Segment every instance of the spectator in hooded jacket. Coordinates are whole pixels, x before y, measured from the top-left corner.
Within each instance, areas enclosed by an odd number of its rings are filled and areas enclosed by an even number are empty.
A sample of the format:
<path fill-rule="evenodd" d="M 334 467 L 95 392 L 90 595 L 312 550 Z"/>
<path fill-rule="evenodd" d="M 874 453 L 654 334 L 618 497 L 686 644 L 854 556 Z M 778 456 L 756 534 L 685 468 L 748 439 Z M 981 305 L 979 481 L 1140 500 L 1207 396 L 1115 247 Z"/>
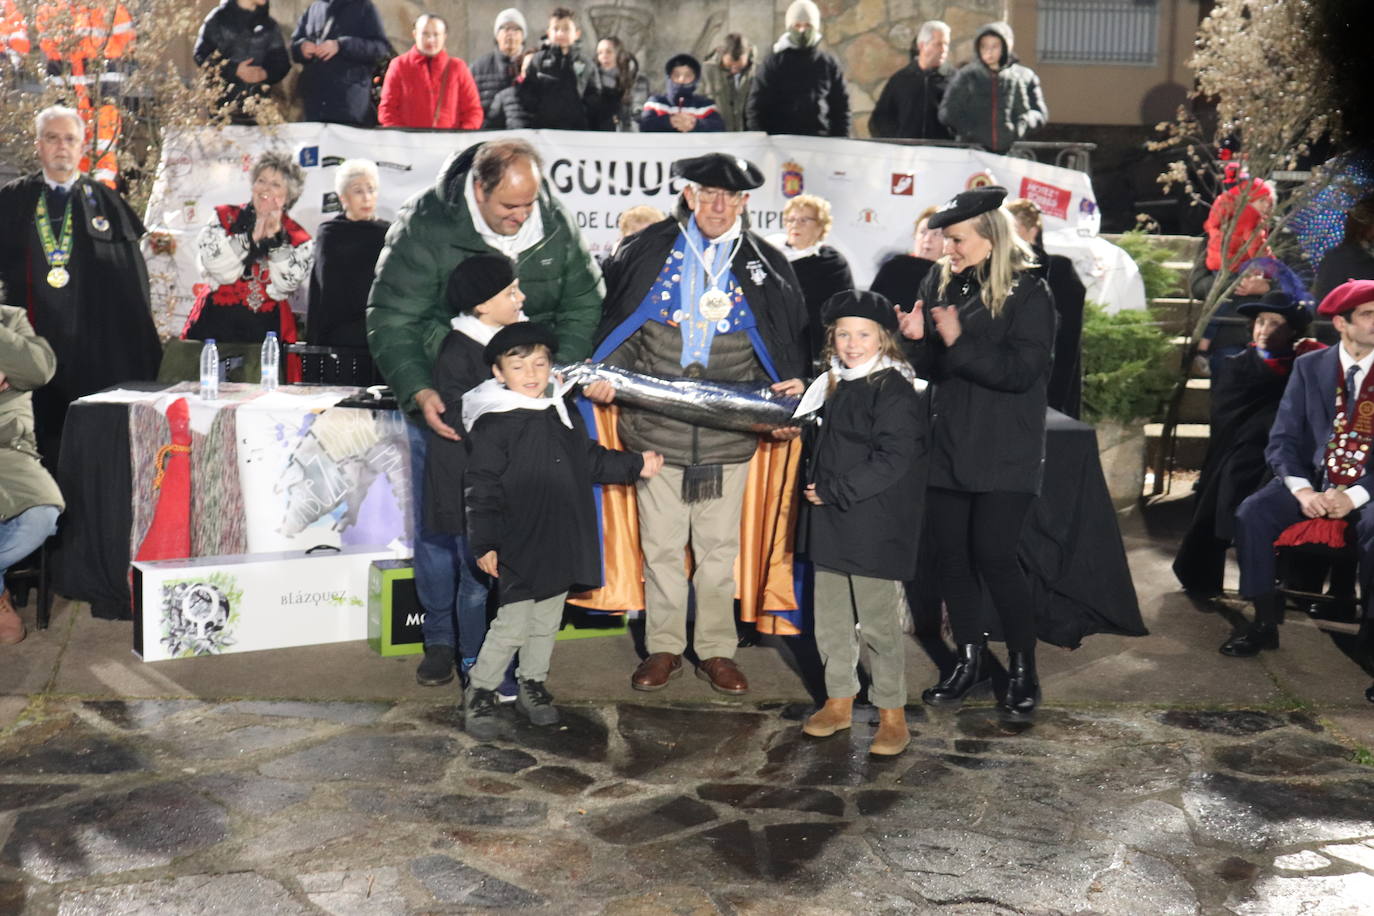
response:
<path fill-rule="evenodd" d="M 849 135 L 851 120 L 849 99 L 840 64 L 833 55 L 818 48 L 821 38 L 819 9 L 812 0 L 794 0 L 786 12 L 786 29 L 755 77 L 746 108 L 746 129 L 765 131 L 770 134 L 788 134 L 845 137 Z"/>
<path fill-rule="evenodd" d="M 584 100 L 594 67 L 583 56 L 578 44 L 581 34 L 573 10 L 559 6 L 551 12 L 544 46 L 536 53 L 518 88 L 521 103 L 533 119 L 532 127 L 574 130 L 587 130 L 588 123 Z"/>
<path fill-rule="evenodd" d="M 495 49 L 479 58 L 472 64 L 471 71 L 478 90 L 484 114 L 489 116 L 493 100 L 500 91 L 514 84 L 519 74 L 527 27 L 524 15 L 514 8 L 503 9 L 496 17 L 494 28 Z"/>
<path fill-rule="evenodd" d="M 371 90 L 373 73 L 380 62 L 393 53 L 372 0 L 314 0 L 298 21 L 292 40 L 292 58 L 303 65 L 299 86 L 307 120 L 366 126 L 372 119 Z"/>
<path fill-rule="evenodd" d="M 982 28 L 975 39 L 977 59 L 962 67 L 950 81 L 940 108 L 940 118 L 960 141 L 976 143 L 995 153 L 1005 153 L 1013 143 L 1047 122 L 1048 114 L 1038 77 L 1033 71 L 1019 63 L 1013 54 L 1014 34 L 1005 22 L 993 22 Z"/>
<path fill-rule="evenodd" d="M 639 116 L 648 97 L 648 80 L 641 74 L 638 61 L 617 36 L 607 36 L 599 41 L 596 48 L 596 69 L 588 87 L 585 102 L 590 130 L 633 132 L 639 129 Z"/>
<path fill-rule="evenodd" d="M 214 67 L 227 85 L 220 99 L 220 106 L 231 106 L 231 119 L 238 124 L 256 124 L 250 105 L 246 111 L 244 104 L 249 99 L 266 98 L 272 86 L 280 82 L 289 73 L 291 62 L 280 28 L 270 15 L 268 0 L 222 0 L 221 4 L 207 15 L 198 34 L 193 53 L 197 66 Z"/>
<path fill-rule="evenodd" d="M 384 80 L 378 110 L 378 123 L 384 127 L 448 129 L 477 129 L 483 125 L 483 112 L 477 88 L 467 65 L 462 59 L 448 56 L 444 48 L 447 35 L 447 24 L 443 18 L 431 13 L 423 13 L 415 21 L 413 32 L 415 46 L 391 61 Z"/>
<path fill-rule="evenodd" d="M 695 92 L 702 66 L 691 54 L 681 53 L 670 58 L 665 66 L 666 94 L 652 96 L 645 104 L 640 120 L 640 129 L 645 132 L 665 132 L 724 131 L 724 122 L 713 101 Z"/>
<path fill-rule="evenodd" d="M 869 125 L 873 137 L 939 140 L 953 139 L 950 130 L 939 120 L 939 108 L 954 70 L 946 61 L 951 38 L 950 26 L 939 20 L 929 20 L 922 25 L 911 48 L 911 62 L 892 76 L 884 87 L 871 115 Z"/>
<path fill-rule="evenodd" d="M 713 100 L 721 114 L 727 131 L 745 131 L 745 110 L 753 80 L 756 53 L 752 44 L 739 33 L 727 34 L 722 44 L 704 63 L 701 84 L 704 94 Z"/>

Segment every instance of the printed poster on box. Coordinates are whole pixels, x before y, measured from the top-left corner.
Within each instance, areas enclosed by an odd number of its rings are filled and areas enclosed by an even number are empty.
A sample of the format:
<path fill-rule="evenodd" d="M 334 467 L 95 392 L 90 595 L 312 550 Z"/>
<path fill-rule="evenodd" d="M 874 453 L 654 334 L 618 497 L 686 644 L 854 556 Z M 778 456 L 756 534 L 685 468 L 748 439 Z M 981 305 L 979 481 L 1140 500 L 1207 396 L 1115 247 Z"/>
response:
<path fill-rule="evenodd" d="M 134 607 L 134 652 L 146 662 L 358 640 L 367 638 L 368 573 L 373 560 L 394 558 L 392 552 L 358 547 L 310 554 L 300 551 L 133 563 Z"/>

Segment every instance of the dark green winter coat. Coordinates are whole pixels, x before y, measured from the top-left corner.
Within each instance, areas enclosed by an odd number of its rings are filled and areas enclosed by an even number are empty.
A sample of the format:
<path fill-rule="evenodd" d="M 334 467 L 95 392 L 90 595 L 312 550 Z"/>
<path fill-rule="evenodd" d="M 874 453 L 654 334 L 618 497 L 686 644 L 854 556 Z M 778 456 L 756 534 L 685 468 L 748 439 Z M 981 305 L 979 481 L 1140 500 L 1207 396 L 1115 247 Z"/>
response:
<path fill-rule="evenodd" d="M 478 234 L 464 199 L 464 184 L 479 144 L 452 156 L 442 169 L 435 187 L 408 200 L 389 229 L 368 302 L 367 335 L 374 362 L 406 411 L 416 413 L 415 393 L 433 387 L 432 368 L 453 316 L 444 294 L 451 270 L 471 255 L 494 252 Z M 517 256 L 516 272 L 526 299 L 524 310 L 529 319 L 551 326 L 559 338 L 559 362 L 577 361 L 590 354 L 592 337 L 600 317 L 604 287 L 599 269 L 589 254 L 568 210 L 553 198 L 545 181 L 537 198 L 544 229 L 544 240 Z"/>

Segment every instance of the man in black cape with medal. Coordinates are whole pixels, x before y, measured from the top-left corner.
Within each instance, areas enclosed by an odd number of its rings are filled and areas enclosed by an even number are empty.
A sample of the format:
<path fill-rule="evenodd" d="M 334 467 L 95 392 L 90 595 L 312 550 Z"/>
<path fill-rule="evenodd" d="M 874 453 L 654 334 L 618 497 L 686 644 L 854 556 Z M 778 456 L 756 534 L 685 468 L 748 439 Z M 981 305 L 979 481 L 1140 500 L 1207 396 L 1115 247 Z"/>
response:
<path fill-rule="evenodd" d="M 125 381 L 156 379 L 162 348 L 151 316 L 148 277 L 139 243 L 146 230 L 137 215 L 118 194 L 79 172 L 86 127 L 75 109 L 54 106 L 41 111 L 36 118 L 36 148 L 41 170 L 0 187 L 0 275 L 11 304 L 26 308 L 36 333 L 50 343 L 58 359 L 53 382 L 34 393 L 33 402 L 38 447 L 49 467 L 55 467 L 67 408 L 74 399 Z"/>
<path fill-rule="evenodd" d="M 773 390 L 800 395 L 806 366 L 807 311 L 796 277 L 783 255 L 747 227 L 748 192 L 764 183 L 757 166 L 732 155 L 716 153 L 674 162 L 673 174 L 687 182 L 675 214 L 630 237 L 606 266 L 607 293 L 592 359 L 657 377 L 686 376 L 718 381 L 772 383 Z M 639 547 L 643 555 L 647 657 L 634 671 L 632 687 L 657 691 L 682 672 L 682 654 L 687 645 L 688 579 L 684 569 L 684 549 L 692 547 L 696 618 L 692 641 L 698 660 L 697 674 L 719 692 L 737 695 L 748 691 L 748 680 L 732 660 L 738 643 L 734 609 L 736 556 L 740 554 L 740 524 L 750 462 L 760 444 L 758 435 L 696 426 L 658 414 L 622 406 L 618 433 L 625 449 L 660 451 L 667 463 L 658 477 L 637 486 Z M 614 388 L 600 381 L 585 389 L 589 399 L 604 404 L 614 400 Z M 800 430 L 787 428 L 770 434 L 775 440 L 793 438 Z"/>

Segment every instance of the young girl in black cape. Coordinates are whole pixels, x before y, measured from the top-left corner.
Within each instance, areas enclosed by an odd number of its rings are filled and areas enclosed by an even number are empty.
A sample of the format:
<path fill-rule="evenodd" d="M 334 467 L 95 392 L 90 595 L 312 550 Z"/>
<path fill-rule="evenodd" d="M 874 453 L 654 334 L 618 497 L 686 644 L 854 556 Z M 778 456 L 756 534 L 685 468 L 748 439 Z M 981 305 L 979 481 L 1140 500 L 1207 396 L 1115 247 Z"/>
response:
<path fill-rule="evenodd" d="M 880 294 L 852 290 L 834 294 L 821 308 L 827 337 L 823 360 L 831 368 L 810 385 L 797 412 L 799 416 L 821 409 L 821 421 L 811 440 L 805 539 L 807 552 L 815 567 L 815 638 L 824 667 L 828 700 L 803 726 L 804 733 L 821 738 L 850 727 L 853 701 L 860 688 L 856 673 L 860 635 L 872 659 L 870 698 L 879 709 L 879 727 L 869 748 L 873 755 L 897 755 L 907 746 L 904 613 L 901 583 L 915 575 L 924 496 L 928 409 L 922 389 L 899 346 L 894 306 Z"/>

